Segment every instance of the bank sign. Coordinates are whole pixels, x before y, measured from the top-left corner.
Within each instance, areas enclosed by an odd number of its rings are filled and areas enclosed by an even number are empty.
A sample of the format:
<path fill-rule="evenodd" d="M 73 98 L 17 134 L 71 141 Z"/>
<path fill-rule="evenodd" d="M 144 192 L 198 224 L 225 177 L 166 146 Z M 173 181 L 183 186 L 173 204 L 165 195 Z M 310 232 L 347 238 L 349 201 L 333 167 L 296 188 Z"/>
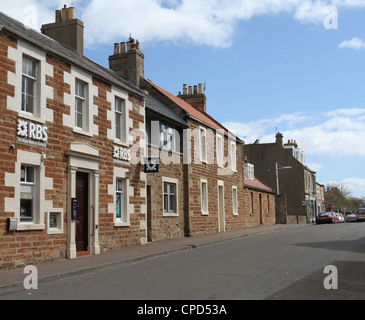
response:
<path fill-rule="evenodd" d="M 28 121 L 17 119 L 17 138 L 16 142 L 18 143 L 30 145 L 40 147 L 46 147 L 46 143 L 48 139 L 48 127 Z"/>

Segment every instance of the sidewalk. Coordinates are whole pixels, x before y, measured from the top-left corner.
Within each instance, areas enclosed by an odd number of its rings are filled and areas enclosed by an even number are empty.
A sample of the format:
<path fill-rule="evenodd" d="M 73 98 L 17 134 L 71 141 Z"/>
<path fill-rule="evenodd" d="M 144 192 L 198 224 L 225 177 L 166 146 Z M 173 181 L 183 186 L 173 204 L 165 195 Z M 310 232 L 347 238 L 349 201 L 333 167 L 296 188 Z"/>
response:
<path fill-rule="evenodd" d="M 109 266 L 126 264 L 158 256 L 180 251 L 190 250 L 207 245 L 237 239 L 256 234 L 301 226 L 299 225 L 275 225 L 273 226 L 263 226 L 238 230 L 217 234 L 213 234 L 196 237 L 169 240 L 152 243 L 149 243 L 143 246 L 128 247 L 96 255 L 82 257 L 73 260 L 65 259 L 45 263 L 37 265 L 38 273 L 38 284 L 77 275 L 85 274 Z M 23 281 L 28 274 L 23 273 L 24 268 L 5 271 L 0 271 L 0 291 L 23 288 Z"/>

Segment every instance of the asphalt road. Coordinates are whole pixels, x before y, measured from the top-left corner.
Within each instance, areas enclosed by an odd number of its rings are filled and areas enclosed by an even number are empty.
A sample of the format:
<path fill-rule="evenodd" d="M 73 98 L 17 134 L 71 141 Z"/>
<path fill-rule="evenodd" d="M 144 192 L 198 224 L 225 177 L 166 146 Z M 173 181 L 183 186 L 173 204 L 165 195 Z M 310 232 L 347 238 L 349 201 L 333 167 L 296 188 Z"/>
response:
<path fill-rule="evenodd" d="M 332 225 L 310 225 L 258 234 L 239 239 L 198 248 L 194 250 L 178 252 L 126 265 L 107 267 L 92 273 L 40 284 L 37 290 L 20 290 L 1 293 L 0 300 L 14 299 L 31 300 L 164 300 L 269 300 L 302 299 L 315 300 L 352 299 L 365 300 L 365 223 L 349 223 Z M 337 275 L 333 272 L 324 273 L 325 267 L 331 265 L 336 267 Z M 333 285 L 337 280 L 337 289 L 326 289 L 324 285 L 325 281 Z"/>

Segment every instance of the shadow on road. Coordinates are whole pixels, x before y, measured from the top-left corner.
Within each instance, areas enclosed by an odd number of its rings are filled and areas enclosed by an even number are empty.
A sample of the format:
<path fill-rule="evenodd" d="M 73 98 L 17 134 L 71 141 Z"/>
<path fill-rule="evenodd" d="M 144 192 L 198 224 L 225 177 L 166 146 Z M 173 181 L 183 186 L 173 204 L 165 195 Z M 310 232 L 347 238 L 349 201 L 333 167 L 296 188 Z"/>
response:
<path fill-rule="evenodd" d="M 338 269 L 338 289 L 334 289 L 326 290 L 324 284 L 325 278 L 331 274 L 325 274 L 323 270 L 319 270 L 306 277 L 292 285 L 274 294 L 267 298 L 269 300 L 365 300 L 365 280 L 364 278 L 365 262 L 353 261 L 336 261 L 332 264 Z"/>

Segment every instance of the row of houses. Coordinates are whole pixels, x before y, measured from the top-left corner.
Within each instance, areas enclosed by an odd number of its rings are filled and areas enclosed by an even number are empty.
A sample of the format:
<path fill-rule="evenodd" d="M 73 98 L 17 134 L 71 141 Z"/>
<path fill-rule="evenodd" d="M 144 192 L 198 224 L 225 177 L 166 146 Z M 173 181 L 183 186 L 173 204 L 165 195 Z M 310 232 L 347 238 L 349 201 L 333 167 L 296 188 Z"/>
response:
<path fill-rule="evenodd" d="M 75 17 L 75 9 L 66 7 L 56 11 L 56 21 L 42 26 L 41 33 L 30 29 L 5 14 L 0 13 L 0 110 L 0 269 L 9 268 L 63 258 L 74 259 L 128 246 L 143 245 L 148 242 L 214 233 L 254 226 L 275 224 L 275 192 L 252 174 L 251 166 L 244 157 L 244 143 L 207 113 L 206 97 L 201 85 L 191 86 L 183 85 L 182 92 L 175 96 L 144 76 L 144 56 L 137 41 L 133 39 L 112 46 L 108 69 L 83 56 L 83 22 Z"/>
<path fill-rule="evenodd" d="M 323 204 L 322 187 L 316 182 L 315 175 L 305 164 L 305 156 L 293 140 L 284 145 L 282 135 L 278 132 L 275 143 L 267 144 L 246 144 L 216 120 L 209 115 L 206 96 L 202 84 L 192 85 L 182 84 L 182 91 L 175 96 L 144 76 L 145 57 L 138 41 L 131 38 L 127 41 L 111 45 L 108 69 L 83 56 L 83 22 L 75 17 L 75 9 L 66 7 L 57 11 L 55 22 L 43 25 L 40 33 L 30 29 L 5 14 L 0 14 L 0 269 L 10 268 L 64 258 L 75 259 L 85 255 L 94 255 L 128 246 L 143 245 L 150 242 L 202 235 L 278 223 L 309 223 Z"/>

